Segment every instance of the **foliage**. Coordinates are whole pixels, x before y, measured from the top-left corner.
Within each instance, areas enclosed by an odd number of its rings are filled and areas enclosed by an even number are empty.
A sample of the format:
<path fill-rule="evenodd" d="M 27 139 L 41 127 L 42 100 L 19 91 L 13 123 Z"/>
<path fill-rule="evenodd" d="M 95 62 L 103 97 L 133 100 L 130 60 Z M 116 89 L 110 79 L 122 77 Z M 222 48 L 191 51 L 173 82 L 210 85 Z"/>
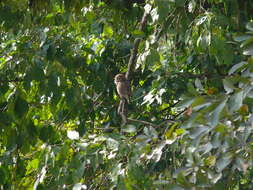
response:
<path fill-rule="evenodd" d="M 252 18 L 253 4 L 251 0 L 238 1 L 215 0 L 137 1 L 73 0 L 10 0 L 0 2 L 0 126 L 2 134 L 0 138 L 0 189 L 75 189 L 128 189 L 214 190 L 218 189 L 245 190 L 252 189 L 253 160 L 253 109 L 252 65 L 253 61 L 253 25 Z M 119 99 L 116 94 L 113 78 L 118 72 L 126 72 L 129 59 L 135 38 L 141 38 L 135 73 L 132 79 L 133 93 L 128 115 L 132 120 L 125 126 L 121 126 L 121 119 L 116 112 Z M 137 29 L 144 12 L 149 10 L 150 14 L 144 32 Z"/>

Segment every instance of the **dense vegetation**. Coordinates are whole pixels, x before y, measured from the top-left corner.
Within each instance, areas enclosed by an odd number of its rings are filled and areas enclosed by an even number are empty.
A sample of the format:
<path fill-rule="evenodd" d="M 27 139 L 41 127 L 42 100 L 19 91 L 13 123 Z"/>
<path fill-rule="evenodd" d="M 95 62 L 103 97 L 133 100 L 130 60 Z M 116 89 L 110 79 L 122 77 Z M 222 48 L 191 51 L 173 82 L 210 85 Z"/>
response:
<path fill-rule="evenodd" d="M 46 189 L 103 190 L 111 189 L 130 190 L 162 190 L 248 190 L 253 189 L 253 58 L 253 0 L 153 0 L 148 1 L 140 0 L 4 0 L 0 2 L 0 190 Z M 128 65 L 132 63 L 130 75 L 133 94 L 128 109 L 128 123 L 122 126 L 122 118 L 116 113 L 119 102 L 113 81 L 116 74 L 129 71 Z"/>

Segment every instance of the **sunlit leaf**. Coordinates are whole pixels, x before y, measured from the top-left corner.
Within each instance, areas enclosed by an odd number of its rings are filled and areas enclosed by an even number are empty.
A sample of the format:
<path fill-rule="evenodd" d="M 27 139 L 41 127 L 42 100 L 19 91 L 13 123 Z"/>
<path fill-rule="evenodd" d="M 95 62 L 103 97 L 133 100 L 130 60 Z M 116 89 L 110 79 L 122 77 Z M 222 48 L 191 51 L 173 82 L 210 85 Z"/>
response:
<path fill-rule="evenodd" d="M 136 127 L 133 125 L 129 125 L 125 126 L 123 129 L 122 127 L 122 131 L 128 133 L 132 133 L 136 132 Z"/>
<path fill-rule="evenodd" d="M 136 37 L 141 38 L 145 36 L 145 33 L 143 31 L 137 30 L 135 30 L 131 33 Z"/>
<path fill-rule="evenodd" d="M 117 150 L 120 144 L 118 141 L 112 138 L 108 138 L 106 141 L 109 148 L 114 149 L 112 150 Z"/>
<path fill-rule="evenodd" d="M 245 50 L 243 52 L 244 55 L 253 55 L 253 44 L 252 46 L 245 48 Z"/>
<path fill-rule="evenodd" d="M 36 181 L 34 184 L 34 189 L 36 190 L 38 185 L 39 185 L 40 182 L 41 184 L 46 176 L 47 169 L 46 171 L 47 166 L 44 166 L 41 171 L 41 172 Z"/>
<path fill-rule="evenodd" d="M 251 38 L 248 39 L 242 42 L 240 46 L 240 47 L 244 48 L 242 47 L 246 47 L 253 44 L 253 36 L 252 34 Z"/>
<path fill-rule="evenodd" d="M 104 25 L 104 31 L 103 31 L 106 36 L 111 37 L 113 36 L 113 29 L 108 25 Z"/>
<path fill-rule="evenodd" d="M 216 173 L 214 172 L 209 170 L 208 173 L 208 178 L 213 182 L 211 183 L 215 183 L 213 184 L 217 183 L 218 180 L 222 177 L 222 173 Z"/>
<path fill-rule="evenodd" d="M 162 151 L 166 144 L 166 142 L 161 142 L 156 148 L 155 146 L 155 150 L 154 148 L 151 154 L 147 156 L 148 159 L 152 159 L 156 162 L 158 162 L 160 160 L 163 153 L 163 151 Z"/>
<path fill-rule="evenodd" d="M 243 69 L 248 63 L 244 61 L 243 61 L 239 63 L 234 65 L 229 71 L 229 73 L 228 71 L 229 75 L 233 74 L 234 73 L 239 70 L 239 71 Z"/>
<path fill-rule="evenodd" d="M 205 160 L 205 164 L 210 167 L 214 166 L 216 163 L 216 157 L 214 156 L 208 156 Z"/>
<path fill-rule="evenodd" d="M 29 174 L 35 170 L 39 167 L 39 159 L 34 159 L 32 160 L 31 160 L 27 166 L 26 170 L 26 174 Z"/>
<path fill-rule="evenodd" d="M 200 79 L 197 78 L 195 81 L 195 85 L 198 89 L 203 90 L 204 89 L 201 83 Z"/>
<path fill-rule="evenodd" d="M 87 186 L 83 184 L 79 183 L 78 183 L 74 185 L 72 190 L 86 190 L 87 188 Z"/>
<path fill-rule="evenodd" d="M 252 22 L 248 22 L 246 25 L 246 29 L 252 31 L 253 31 L 253 23 Z"/>
<path fill-rule="evenodd" d="M 196 25 L 200 25 L 206 21 L 208 17 L 207 16 L 203 16 L 199 18 L 196 20 Z"/>
<path fill-rule="evenodd" d="M 76 131 L 67 131 L 67 135 L 69 139 L 74 140 L 80 139 L 79 138 L 79 133 Z"/>

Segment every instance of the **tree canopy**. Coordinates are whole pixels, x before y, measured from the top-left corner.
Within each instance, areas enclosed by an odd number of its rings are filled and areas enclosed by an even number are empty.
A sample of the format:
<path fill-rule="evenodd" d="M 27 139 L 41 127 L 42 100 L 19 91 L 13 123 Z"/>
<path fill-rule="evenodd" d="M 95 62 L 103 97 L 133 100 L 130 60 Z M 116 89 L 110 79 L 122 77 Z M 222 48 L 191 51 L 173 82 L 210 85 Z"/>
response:
<path fill-rule="evenodd" d="M 32 189 L 39 190 L 49 189 L 98 190 L 116 189 L 125 190 L 220 190 L 246 190 L 253 189 L 253 62 L 253 0 L 87 0 L 1 0 L 0 6 L 0 190 Z M 121 99 L 117 95 L 114 78 L 117 73 L 127 73 L 133 92 L 130 102 L 127 106 L 127 123 L 122 122 L 122 117 L 116 112 Z"/>

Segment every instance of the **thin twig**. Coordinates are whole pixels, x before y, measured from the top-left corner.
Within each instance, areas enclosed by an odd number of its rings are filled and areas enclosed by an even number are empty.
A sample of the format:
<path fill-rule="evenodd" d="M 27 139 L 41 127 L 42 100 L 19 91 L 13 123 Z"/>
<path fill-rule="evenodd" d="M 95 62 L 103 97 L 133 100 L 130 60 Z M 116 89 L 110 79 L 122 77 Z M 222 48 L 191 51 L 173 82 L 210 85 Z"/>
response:
<path fill-rule="evenodd" d="M 155 127 L 159 127 L 160 126 L 146 121 L 134 119 L 128 118 L 127 120 L 132 122 L 136 122 L 147 125 L 157 128 Z"/>

